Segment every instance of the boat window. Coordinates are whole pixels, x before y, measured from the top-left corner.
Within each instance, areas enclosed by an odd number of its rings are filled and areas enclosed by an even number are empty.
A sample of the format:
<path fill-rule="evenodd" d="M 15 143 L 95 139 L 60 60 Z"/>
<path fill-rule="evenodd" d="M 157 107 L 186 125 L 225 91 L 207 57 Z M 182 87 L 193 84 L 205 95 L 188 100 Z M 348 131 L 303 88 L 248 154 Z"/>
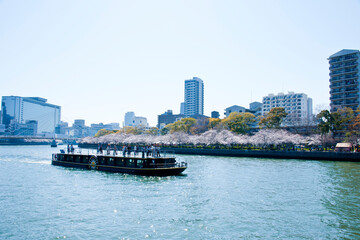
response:
<path fill-rule="evenodd" d="M 80 164 L 81 160 L 81 156 L 76 156 L 76 158 L 75 162 L 79 162 Z"/>
<path fill-rule="evenodd" d="M 108 161 L 108 165 L 114 165 L 114 158 L 109 158 Z"/>
<path fill-rule="evenodd" d="M 137 160 L 137 167 L 142 168 L 143 168 L 144 165 L 143 160 Z"/>
<path fill-rule="evenodd" d="M 120 158 L 116 159 L 116 165 L 119 166 L 124 167 L 125 166 L 124 163 L 125 165 L 125 160 L 123 159 L 118 159 Z"/>
<path fill-rule="evenodd" d="M 97 158 L 98 160 L 98 164 L 102 165 L 107 161 L 103 158 L 99 157 Z"/>
<path fill-rule="evenodd" d="M 135 167 L 135 161 L 132 159 L 128 159 L 127 164 L 125 164 L 129 167 Z"/>

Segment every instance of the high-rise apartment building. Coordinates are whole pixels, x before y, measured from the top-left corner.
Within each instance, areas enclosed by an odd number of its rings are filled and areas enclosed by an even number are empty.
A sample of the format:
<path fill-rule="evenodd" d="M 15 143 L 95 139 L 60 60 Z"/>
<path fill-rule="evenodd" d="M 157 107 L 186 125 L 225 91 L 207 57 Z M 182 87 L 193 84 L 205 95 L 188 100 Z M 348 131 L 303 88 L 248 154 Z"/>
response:
<path fill-rule="evenodd" d="M 184 115 L 187 117 L 194 115 L 203 115 L 204 111 L 204 86 L 203 82 L 200 78 L 194 77 L 192 78 L 194 79 L 186 80 L 185 81 L 184 111 Z"/>
<path fill-rule="evenodd" d="M 271 109 L 276 107 L 280 107 L 284 108 L 288 116 L 283 120 L 283 126 L 294 126 L 307 125 L 312 124 L 312 118 L 313 114 L 312 109 L 312 99 L 307 97 L 307 95 L 303 93 L 288 92 L 288 94 L 280 93 L 278 95 L 270 94 L 263 98 L 262 115 L 266 115 Z"/>
<path fill-rule="evenodd" d="M 359 107 L 360 103 L 360 79 L 359 75 L 360 65 L 360 50 L 352 50 L 344 49 L 332 55 L 328 58 L 330 66 L 329 68 L 330 72 L 330 103 L 331 111 L 336 111 L 340 108 L 347 107 L 351 108 L 355 110 Z"/>
<path fill-rule="evenodd" d="M 6 133 L 11 135 L 15 134 L 22 135 L 27 135 L 22 132 L 17 131 L 21 128 L 29 128 L 24 124 L 28 124 L 32 130 L 33 129 L 36 129 L 36 134 L 47 133 L 55 133 L 55 128 L 60 122 L 61 107 L 59 106 L 47 103 L 47 99 L 36 97 L 2 96 L 0 123 L 5 125 Z M 34 128 L 34 123 L 37 123 L 37 127 Z"/>

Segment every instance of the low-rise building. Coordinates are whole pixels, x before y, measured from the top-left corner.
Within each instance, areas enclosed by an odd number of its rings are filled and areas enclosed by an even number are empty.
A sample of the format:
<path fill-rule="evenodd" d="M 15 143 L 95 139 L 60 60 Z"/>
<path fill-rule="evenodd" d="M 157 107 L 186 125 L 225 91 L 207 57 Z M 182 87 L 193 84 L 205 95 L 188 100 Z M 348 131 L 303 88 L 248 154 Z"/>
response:
<path fill-rule="evenodd" d="M 257 117 L 258 117 L 262 115 L 262 103 L 258 102 L 255 101 L 255 102 L 250 103 L 249 106 L 248 112 L 254 113 L 253 114 Z"/>
<path fill-rule="evenodd" d="M 211 114 L 211 118 L 219 118 L 220 116 L 219 112 L 215 111 L 212 111 Z"/>
<path fill-rule="evenodd" d="M 146 128 L 148 125 L 147 118 L 143 117 L 135 116 L 135 113 L 133 112 L 127 112 L 125 115 L 124 127 L 125 126 L 142 127 Z"/>
<path fill-rule="evenodd" d="M 224 113 L 225 117 L 227 117 L 233 112 L 240 112 L 238 113 L 244 112 L 246 111 L 245 107 L 242 107 L 237 105 L 233 105 L 233 106 L 226 108 Z"/>
<path fill-rule="evenodd" d="M 186 116 L 183 114 L 176 114 L 174 115 L 172 110 L 169 110 L 163 114 L 159 115 L 158 116 L 158 122 L 157 127 L 160 129 L 164 128 L 167 125 L 175 122 L 179 120 L 180 120 Z"/>

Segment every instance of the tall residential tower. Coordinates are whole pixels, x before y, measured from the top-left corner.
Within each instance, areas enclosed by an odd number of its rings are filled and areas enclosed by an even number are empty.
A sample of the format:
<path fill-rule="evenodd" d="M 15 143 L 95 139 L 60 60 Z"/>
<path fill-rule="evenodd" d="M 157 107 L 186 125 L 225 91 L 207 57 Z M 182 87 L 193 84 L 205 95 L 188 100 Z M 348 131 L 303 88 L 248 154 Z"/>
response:
<path fill-rule="evenodd" d="M 360 80 L 359 76 L 360 62 L 360 54 L 359 50 L 352 50 L 344 49 L 332 55 L 328 58 L 330 66 L 329 68 L 330 72 L 330 103 L 331 111 L 337 111 L 337 109 L 344 107 L 348 107 L 355 110 L 359 107 L 360 101 Z"/>
<path fill-rule="evenodd" d="M 194 77 L 192 78 L 194 79 L 186 80 L 185 81 L 185 86 L 184 107 L 184 115 L 187 117 L 194 115 L 203 115 L 204 111 L 204 86 L 203 82 L 200 78 Z"/>

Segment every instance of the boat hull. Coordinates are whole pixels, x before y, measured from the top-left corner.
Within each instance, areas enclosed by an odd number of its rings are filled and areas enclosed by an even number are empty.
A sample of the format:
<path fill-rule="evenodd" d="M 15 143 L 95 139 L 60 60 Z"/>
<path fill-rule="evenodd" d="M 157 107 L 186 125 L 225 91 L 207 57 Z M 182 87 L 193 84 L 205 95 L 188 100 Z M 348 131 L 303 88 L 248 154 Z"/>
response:
<path fill-rule="evenodd" d="M 80 163 L 78 162 L 62 161 L 58 160 L 55 153 L 55 155 L 53 155 L 52 164 L 53 165 L 66 167 L 77 168 L 92 170 L 97 170 L 102 171 L 122 173 L 139 175 L 154 176 L 165 176 L 178 175 L 182 173 L 182 172 L 186 170 L 187 166 L 165 167 L 141 167 L 143 168 L 135 167 L 127 167 L 117 166 L 103 165 L 97 161 L 96 164 L 92 165 L 92 162 L 87 163 L 85 162 Z M 91 156 L 86 156 L 89 157 Z M 147 159 L 150 160 L 152 159 Z"/>

